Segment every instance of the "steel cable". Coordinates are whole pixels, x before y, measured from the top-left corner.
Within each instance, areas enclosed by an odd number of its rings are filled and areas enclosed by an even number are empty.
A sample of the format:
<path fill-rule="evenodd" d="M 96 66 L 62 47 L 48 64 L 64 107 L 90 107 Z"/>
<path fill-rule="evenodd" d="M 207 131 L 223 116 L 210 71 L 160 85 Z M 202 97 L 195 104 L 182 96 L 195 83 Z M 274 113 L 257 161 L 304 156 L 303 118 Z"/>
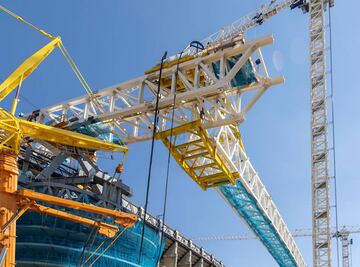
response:
<path fill-rule="evenodd" d="M 158 85 L 156 97 L 156 101 L 154 117 L 153 128 L 151 147 L 148 174 L 146 192 L 146 198 L 144 208 L 144 215 L 142 227 L 140 246 L 139 253 L 138 262 L 140 265 L 141 259 L 141 255 L 143 246 L 146 217 L 148 207 L 149 193 L 150 189 L 151 177 L 153 158 L 154 147 L 155 141 L 155 137 L 157 129 L 158 121 L 158 110 L 160 94 L 161 84 L 161 80 L 163 65 L 164 60 L 166 59 L 167 53 L 168 52 L 165 52 L 161 60 L 159 72 Z"/>
<path fill-rule="evenodd" d="M 164 200 L 163 211 L 162 215 L 163 219 L 163 222 L 161 226 L 160 240 L 159 245 L 160 245 L 157 260 L 158 263 L 160 259 L 160 254 L 163 238 L 164 232 L 164 228 L 166 217 L 167 198 L 168 192 L 169 175 L 171 154 L 170 152 L 172 148 L 173 131 L 174 121 L 175 110 L 176 98 L 176 94 L 178 75 L 180 59 L 181 59 L 183 52 L 182 50 L 177 61 L 177 63 L 175 75 L 175 84 L 173 102 L 171 121 L 170 136 L 170 138 L 169 143 L 170 141 L 168 152 L 167 163 L 166 178 L 165 183 Z"/>

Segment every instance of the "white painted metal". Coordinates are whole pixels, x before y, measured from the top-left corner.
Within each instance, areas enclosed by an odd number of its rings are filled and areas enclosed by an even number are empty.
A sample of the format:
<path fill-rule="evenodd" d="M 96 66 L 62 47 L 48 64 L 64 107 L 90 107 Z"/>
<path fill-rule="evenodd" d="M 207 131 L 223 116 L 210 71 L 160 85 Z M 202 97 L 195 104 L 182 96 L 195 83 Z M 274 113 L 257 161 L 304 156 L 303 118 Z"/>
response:
<path fill-rule="evenodd" d="M 216 51 L 211 51 L 205 56 L 197 56 L 193 59 L 179 65 L 179 78 L 186 87 L 181 91 L 177 92 L 176 101 L 175 126 L 199 119 L 202 111 L 204 115 L 202 126 L 206 129 L 218 131 L 216 140 L 218 150 L 225 158 L 230 169 L 239 172 L 244 186 L 252 195 L 263 212 L 272 224 L 299 266 L 306 266 L 304 261 L 288 229 L 275 205 L 245 153 L 231 132 L 229 124 L 237 125 L 244 121 L 246 114 L 269 87 L 283 82 L 283 77 L 273 78 L 269 77 L 260 48 L 273 42 L 273 38 L 269 36 L 253 41 L 244 43 L 241 39 Z M 100 91 L 96 93 L 97 100 L 102 106 L 101 110 L 91 103 L 90 99 L 86 96 L 81 97 L 39 110 L 38 122 L 55 124 L 64 122 L 70 125 L 71 121 L 84 122 L 89 119 L 94 119 L 112 124 L 117 135 L 119 135 L 124 143 L 131 143 L 151 139 L 156 95 L 158 71 L 150 74 Z M 168 129 L 170 125 L 174 90 L 176 65 L 171 68 L 164 69 L 162 77 L 169 80 L 172 86 L 171 90 L 162 86 L 161 90 L 159 104 L 160 131 Z M 253 64 L 257 81 L 246 86 L 236 87 L 230 86 L 231 81 L 248 59 Z M 229 58 L 242 54 L 240 60 L 231 68 L 223 62 Z M 213 63 L 221 61 L 220 75 L 216 75 L 213 68 Z M 261 64 L 254 66 L 253 56 L 261 60 Z M 204 83 L 200 83 L 201 77 L 206 79 Z"/>
<path fill-rule="evenodd" d="M 349 251 L 350 245 L 349 234 L 350 234 L 349 232 L 345 230 L 345 231 L 342 230 L 340 234 L 340 238 L 342 243 L 342 267 L 350 267 L 350 255 Z"/>
<path fill-rule="evenodd" d="M 272 86 L 283 82 L 283 77 L 272 78 L 268 76 L 265 63 L 261 55 L 260 48 L 273 42 L 273 38 L 269 36 L 255 41 L 244 43 L 234 43 L 234 46 L 215 52 L 210 53 L 206 56 L 200 56 L 179 65 L 179 78 L 185 84 L 185 88 L 177 93 L 176 100 L 176 111 L 174 120 L 175 126 L 199 119 L 201 111 L 204 111 L 203 128 L 211 128 L 229 124 L 239 124 L 244 120 L 247 113 L 265 91 Z M 101 110 L 92 104 L 88 96 L 83 96 L 46 108 L 41 109 L 37 121 L 44 123 L 56 124 L 63 122 L 71 124 L 85 121 L 89 119 L 94 119 L 112 124 L 116 133 L 125 144 L 151 139 L 158 78 L 158 71 L 135 79 L 98 91 L 95 95 L 102 108 Z M 236 73 L 248 59 L 253 64 L 252 55 L 260 59 L 263 63 L 255 68 L 257 81 L 246 86 L 236 87 L 229 87 L 229 83 L 234 77 Z M 167 130 L 170 126 L 174 91 L 163 87 L 161 89 L 159 104 L 160 130 Z M 218 79 L 211 64 L 242 54 L 242 58 L 231 69 L 223 63 L 221 73 L 226 74 Z M 169 84 L 175 84 L 175 66 L 163 70 L 162 77 L 169 80 Z M 206 78 L 204 83 L 199 83 L 200 77 Z M 219 109 L 224 116 L 218 115 Z"/>
<path fill-rule="evenodd" d="M 220 240 L 218 241 L 233 240 L 249 240 L 256 239 L 258 238 L 254 235 L 249 235 L 246 234 L 242 235 L 238 235 L 216 236 L 209 236 L 203 237 L 193 238 L 194 241 L 215 241 Z M 342 233 L 355 234 L 360 234 L 360 226 L 342 226 L 342 228 L 338 234 L 337 234 L 336 229 L 335 227 L 331 229 L 331 236 L 335 239 L 336 235 L 340 236 L 341 238 Z M 312 229 L 308 228 L 306 229 L 295 229 L 291 231 L 293 237 L 312 237 Z"/>
<path fill-rule="evenodd" d="M 252 165 L 248 156 L 247 156 L 238 139 L 234 134 L 233 130 L 228 126 L 222 126 L 216 133 L 215 138 L 217 151 L 221 156 L 228 167 L 231 173 L 235 172 L 239 173 L 239 178 L 246 191 L 250 192 L 253 198 L 256 200 L 257 204 L 270 222 L 271 222 L 280 238 L 285 243 L 296 263 L 300 267 L 305 267 L 306 264 L 287 226 L 281 216 L 274 202 L 261 181 L 256 171 Z M 221 190 L 217 190 L 221 196 L 222 194 Z M 223 198 L 227 201 L 226 197 Z M 231 203 L 228 204 L 232 207 Z"/>
<path fill-rule="evenodd" d="M 288 8 L 298 0 L 286 0 L 279 3 L 275 0 L 271 0 L 268 4 L 264 4 L 256 10 L 226 26 L 201 41 L 204 46 L 209 48 L 216 47 L 223 45 L 235 39 L 244 37 L 244 33 L 250 29 L 262 24 L 266 20 L 276 15 L 280 12 Z M 195 53 L 196 49 L 188 46 L 185 50 L 185 54 L 191 54 Z"/>
<path fill-rule="evenodd" d="M 324 0 L 310 0 L 309 4 L 310 22 L 310 69 L 311 91 L 311 139 L 312 189 L 312 212 L 313 234 L 313 267 L 327 267 L 331 266 L 331 247 L 330 224 L 330 189 L 328 158 L 328 130 L 327 107 L 326 73 L 325 44 L 325 15 L 324 11 L 325 5 Z"/>
<path fill-rule="evenodd" d="M 330 206 L 329 189 L 327 118 L 325 40 L 325 17 L 324 10 L 329 1 L 322 0 L 309 0 L 310 26 L 311 126 L 312 195 L 313 245 L 313 266 L 331 266 Z M 228 77 L 217 78 L 213 75 L 210 63 L 230 55 L 236 48 L 232 48 L 216 52 L 204 58 L 197 58 L 189 62 L 181 64 L 179 76 L 186 87 L 184 92 L 178 93 L 176 107 L 175 125 L 177 125 L 197 119 L 201 110 L 205 110 L 204 128 L 212 128 L 222 126 L 230 123 L 237 124 L 242 122 L 247 112 L 269 86 L 279 83 L 281 79 L 268 79 L 266 68 L 263 64 L 265 77 L 258 75 L 259 79 L 257 83 L 248 87 L 229 90 L 228 83 L 232 73 L 228 71 Z M 149 139 L 151 135 L 157 72 L 120 85 L 106 89 L 98 93 L 99 99 L 107 112 L 103 113 L 91 104 L 88 98 L 79 98 L 41 111 L 40 121 L 49 121 L 60 122 L 71 117 L 75 117 L 83 121 L 93 116 L 103 121 L 112 121 L 117 132 L 126 143 L 136 142 Z M 264 5 L 255 12 L 225 27 L 202 41 L 209 51 L 214 50 L 220 46 L 224 47 L 233 42 L 239 42 L 245 31 L 260 24 L 267 19 L 289 7 L 297 1 L 283 1 L 277 5 L 276 0 L 272 0 L 269 5 Z M 162 89 L 160 103 L 161 130 L 167 129 L 170 121 L 169 117 L 173 90 L 169 93 Z M 244 106 L 230 98 L 237 94 L 243 94 L 256 90 L 258 94 Z M 202 71 L 208 80 L 205 87 L 198 87 L 199 75 Z M 241 46 L 243 53 L 252 53 L 255 46 L 248 50 L 251 44 Z M 193 67 L 196 74 L 192 81 L 185 72 Z M 164 71 L 174 78 L 175 67 Z M 219 109 L 226 115 L 219 118 L 214 111 Z M 188 47 L 184 54 L 195 54 L 195 50 Z M 335 4 L 330 0 L 330 7 Z M 222 67 L 221 74 L 226 71 Z"/>

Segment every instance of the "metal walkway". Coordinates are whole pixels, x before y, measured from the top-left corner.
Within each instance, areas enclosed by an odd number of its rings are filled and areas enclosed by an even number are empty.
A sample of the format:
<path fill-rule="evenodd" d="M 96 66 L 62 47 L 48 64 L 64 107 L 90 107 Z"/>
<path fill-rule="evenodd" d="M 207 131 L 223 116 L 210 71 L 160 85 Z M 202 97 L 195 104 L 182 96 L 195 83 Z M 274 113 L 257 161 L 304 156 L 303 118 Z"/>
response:
<path fill-rule="evenodd" d="M 249 226 L 256 235 L 262 242 L 280 266 L 284 266 L 288 267 L 293 266 L 297 266 L 292 253 L 287 249 L 286 245 L 271 222 L 256 204 L 256 200 L 246 191 L 239 180 L 238 180 L 235 186 L 231 185 L 222 186 L 218 188 L 218 192 L 237 214 L 246 221 Z"/>

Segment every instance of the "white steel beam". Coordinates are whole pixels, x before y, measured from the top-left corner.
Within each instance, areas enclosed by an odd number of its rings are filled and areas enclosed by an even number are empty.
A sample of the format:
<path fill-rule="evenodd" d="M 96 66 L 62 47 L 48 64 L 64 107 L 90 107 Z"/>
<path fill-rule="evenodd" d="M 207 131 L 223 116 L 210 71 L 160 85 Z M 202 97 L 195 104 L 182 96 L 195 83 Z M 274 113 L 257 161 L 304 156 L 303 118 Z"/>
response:
<path fill-rule="evenodd" d="M 295 242 L 293 237 L 281 216 L 280 213 L 257 173 L 246 154 L 242 144 L 229 126 L 222 126 L 215 134 L 216 145 L 217 151 L 226 163 L 231 173 L 238 173 L 240 184 L 224 186 L 217 188 L 219 193 L 234 211 L 236 214 L 241 216 L 245 222 L 261 241 L 278 263 L 281 266 L 291 267 L 292 266 L 305 267 L 306 264 Z M 249 211 L 253 214 L 253 218 L 245 218 L 244 213 Z M 250 194 L 251 198 L 247 199 L 246 194 Z M 236 192 L 230 195 L 225 192 Z M 260 213 L 256 212 L 260 209 Z"/>
<path fill-rule="evenodd" d="M 312 186 L 312 207 L 313 241 L 313 267 L 331 267 L 331 250 L 330 207 L 330 188 L 328 158 L 328 138 L 327 99 L 326 81 L 325 36 L 325 15 L 324 11 L 325 5 L 324 0 L 310 0 L 309 4 L 310 16 L 310 69 L 311 91 L 311 154 L 312 172 L 311 176 Z"/>
<path fill-rule="evenodd" d="M 241 148 L 229 125 L 236 126 L 244 121 L 245 117 L 249 111 L 269 87 L 279 84 L 285 80 L 281 77 L 275 78 L 269 77 L 261 52 L 260 48 L 273 42 L 273 38 L 269 36 L 253 41 L 246 42 L 241 38 L 215 50 L 207 50 L 197 54 L 193 58 L 179 64 L 179 79 L 175 80 L 176 63 L 163 69 L 161 82 L 158 78 L 158 70 L 133 80 L 98 91 L 95 95 L 102 108 L 98 109 L 95 104 L 89 109 L 89 98 L 84 96 L 49 107 L 29 115 L 29 118 L 48 124 L 58 124 L 70 129 L 77 125 L 98 122 L 103 122 L 112 126 L 116 135 L 125 143 L 131 143 L 151 139 L 156 98 L 156 88 L 160 81 L 161 87 L 159 103 L 159 132 L 170 128 L 172 105 L 176 90 L 175 115 L 175 127 L 193 121 L 202 119 L 202 125 L 216 141 L 217 149 L 230 169 L 235 172 L 239 173 L 239 179 L 242 185 L 254 201 L 256 208 L 268 221 L 274 238 L 287 254 L 292 255 L 281 259 L 281 255 L 274 253 L 275 247 L 266 246 L 273 255 L 277 254 L 277 262 L 287 262 L 285 266 L 305 266 L 304 261 L 288 229 L 275 205 L 245 153 Z M 237 75 L 243 75 L 243 82 L 239 84 Z M 260 63 L 255 67 L 253 59 L 260 59 Z M 245 70 L 251 73 L 251 78 L 245 75 Z M 265 239 L 259 238 L 263 243 Z"/>
<path fill-rule="evenodd" d="M 256 68 L 253 62 L 253 58 L 261 54 L 260 48 L 273 42 L 272 35 L 254 41 L 235 43 L 231 46 L 215 52 L 204 52 L 190 60 L 184 62 L 179 65 L 179 76 L 177 82 L 175 78 L 176 64 L 163 70 L 162 77 L 162 88 L 159 101 L 160 130 L 170 129 L 171 113 L 174 96 L 174 87 L 177 83 L 175 122 L 175 126 L 201 118 L 199 112 L 203 109 L 205 116 L 203 123 L 203 128 L 211 128 L 229 124 L 238 124 L 242 122 L 250 109 L 267 89 L 284 81 L 283 77 L 272 78 L 268 76 L 265 63 L 261 57 L 261 64 Z M 79 97 L 50 107 L 41 109 L 36 119 L 39 122 L 51 124 L 64 124 L 66 129 L 75 124 L 84 123 L 95 120 L 105 122 L 112 125 L 115 133 L 125 143 L 133 143 L 151 138 L 158 80 L 158 71 L 149 74 L 130 81 L 101 90 L 95 93 L 98 103 L 102 106 L 101 110 L 95 105 L 89 105 L 90 99 L 86 96 Z M 237 86 L 230 86 L 245 63 L 252 69 L 255 79 L 251 82 Z M 224 66 L 227 64 L 219 64 L 221 60 L 230 60 L 236 56 L 240 58 L 234 66 Z M 214 63 L 222 67 L 218 72 L 214 72 Z M 225 111 L 221 119 L 217 114 L 217 110 Z M 241 106 L 239 104 L 243 95 L 247 95 Z"/>

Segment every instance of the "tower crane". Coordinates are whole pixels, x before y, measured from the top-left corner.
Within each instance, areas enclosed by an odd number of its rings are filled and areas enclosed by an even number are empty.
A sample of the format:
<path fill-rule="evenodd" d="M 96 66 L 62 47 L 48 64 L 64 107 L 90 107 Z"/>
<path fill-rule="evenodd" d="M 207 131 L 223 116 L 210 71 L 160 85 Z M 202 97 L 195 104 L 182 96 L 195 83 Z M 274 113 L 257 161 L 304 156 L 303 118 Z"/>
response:
<path fill-rule="evenodd" d="M 99 105 L 94 105 L 91 97 L 83 96 L 32 112 L 26 119 L 45 124 L 60 126 L 65 129 L 85 133 L 104 124 L 113 124 L 112 130 L 119 136 L 124 144 L 128 144 L 151 139 L 154 126 L 152 122 L 154 116 L 158 116 L 160 121 L 156 136 L 166 145 L 177 162 L 192 179 L 203 189 L 214 187 L 235 212 L 240 216 L 265 246 L 280 266 L 306 266 L 305 262 L 278 210 L 264 186 L 245 151 L 241 136 L 237 126 L 244 121 L 246 115 L 262 95 L 272 86 L 284 82 L 282 77 L 274 78 L 270 77 L 261 51 L 262 47 L 271 44 L 274 39 L 270 36 L 251 41 L 245 41 L 244 35 L 246 31 L 263 23 L 283 10 L 298 7 L 310 14 L 310 28 L 312 139 L 313 252 L 314 256 L 313 266 L 331 266 L 330 247 L 330 220 L 328 160 L 325 54 L 325 9 L 327 5 L 333 6 L 333 1 L 315 0 L 303 1 L 299 0 L 278 2 L 273 0 L 268 4 L 263 6 L 255 12 L 224 28 L 204 40 L 201 44 L 204 49 L 188 46 L 184 53 L 168 58 L 163 66 L 163 77 L 159 80 L 160 66 L 155 66 L 140 77 L 99 91 L 93 95 Z M 175 128 L 170 131 L 171 113 L 173 105 L 175 109 L 174 120 Z M 158 99 L 158 112 L 154 110 Z M 160 94 L 155 91 L 160 84 Z"/>
<path fill-rule="evenodd" d="M 350 267 L 350 246 L 352 243 L 352 239 L 348 239 L 350 234 L 360 234 L 360 226 L 342 226 L 339 231 L 335 228 L 331 228 L 331 238 L 335 238 L 339 237 L 341 241 L 342 245 L 342 267 Z M 234 241 L 253 240 L 258 238 L 252 235 L 229 235 L 227 236 L 211 236 L 196 238 L 193 240 L 200 241 Z M 292 231 L 292 237 L 312 237 L 312 229 L 296 229 Z"/>
<path fill-rule="evenodd" d="M 93 227 L 101 234 L 113 238 L 119 229 L 117 223 L 125 228 L 130 227 L 138 220 L 136 215 L 91 205 L 36 192 L 26 189 L 18 189 L 18 173 L 17 159 L 20 150 L 20 146 L 31 142 L 31 138 L 47 142 L 56 147 L 70 147 L 84 152 L 94 153 L 98 150 L 117 152 L 123 152 L 128 151 L 126 147 L 74 132 L 25 120 L 15 117 L 20 88 L 25 79 L 37 68 L 56 47 L 62 47 L 61 37 L 54 37 L 51 41 L 26 60 L 0 84 L 0 101 L 7 97 L 10 93 L 16 89 L 16 93 L 10 113 L 0 107 L 0 214 L 0 265 L 6 267 L 15 266 L 16 228 L 16 221 L 28 210 L 57 217 Z M 82 216 L 47 205 L 54 205 L 74 210 L 81 210 L 96 214 L 104 215 L 113 218 L 114 225 Z"/>
<path fill-rule="evenodd" d="M 154 126 L 155 106 L 158 97 L 158 116 L 160 121 L 156 136 L 168 147 L 175 160 L 194 181 L 204 190 L 214 187 L 235 212 L 240 216 L 259 238 L 280 266 L 307 266 L 275 204 L 265 188 L 245 151 L 241 136 L 236 126 L 244 121 L 246 115 L 264 93 L 272 86 L 284 82 L 282 77 L 272 78 L 268 72 L 261 48 L 272 43 L 273 39 L 270 35 L 253 41 L 245 41 L 242 34 L 237 33 L 221 42 L 205 44 L 203 50 L 185 49 L 183 57 L 177 56 L 168 58 L 163 65 L 161 81 L 159 77 L 160 65 L 145 72 L 144 76 L 98 91 L 95 96 L 102 109 L 98 109 L 87 96 L 80 97 L 32 112 L 26 118 L 42 123 L 53 125 L 60 125 L 65 129 L 84 133 L 95 127 L 110 123 L 114 126 L 113 130 L 125 145 L 151 139 Z M 170 126 L 173 105 L 175 105 L 174 122 L 175 126 L 171 131 Z M 160 95 L 156 92 L 160 82 Z M 275 9 L 282 10 L 275 5 Z"/>

